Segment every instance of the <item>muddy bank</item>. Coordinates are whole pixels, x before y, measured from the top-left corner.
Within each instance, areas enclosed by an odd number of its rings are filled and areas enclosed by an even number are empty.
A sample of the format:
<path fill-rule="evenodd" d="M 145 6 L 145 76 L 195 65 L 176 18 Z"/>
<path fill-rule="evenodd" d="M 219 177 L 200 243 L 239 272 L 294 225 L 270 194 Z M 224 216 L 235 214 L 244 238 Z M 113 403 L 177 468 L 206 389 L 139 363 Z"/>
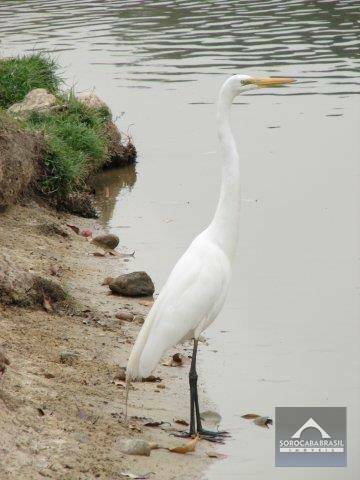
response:
<path fill-rule="evenodd" d="M 12 120 L 10 116 L 6 115 L 0 111 L 0 209 L 7 207 L 19 199 L 21 195 L 33 187 L 40 173 L 40 160 L 43 156 L 42 151 L 42 141 L 40 137 L 27 132 L 16 122 Z"/>
<path fill-rule="evenodd" d="M 66 152 L 66 145 L 60 148 L 61 153 L 52 151 L 54 147 L 50 142 L 48 133 L 39 127 L 35 130 L 33 124 L 30 129 L 25 117 L 20 119 L 0 109 L 0 209 L 4 210 L 8 206 L 17 202 L 25 195 L 39 196 L 60 211 L 64 211 L 88 218 L 97 218 L 97 212 L 92 194 L 91 177 L 99 170 L 125 166 L 134 163 L 136 158 L 136 151 L 135 147 L 130 139 L 123 140 L 117 127 L 110 119 L 104 123 L 101 141 L 104 149 L 104 159 L 88 160 L 87 172 L 77 179 L 73 179 L 73 184 L 69 185 L 70 179 L 68 169 L 77 169 L 83 160 L 75 157 L 72 161 L 78 161 L 77 165 L 59 166 L 54 169 L 48 159 L 58 155 L 65 155 L 61 148 Z M 50 115 L 42 113 L 44 121 L 66 122 L 63 118 L 58 120 L 60 113 L 53 110 L 49 118 L 57 120 L 44 120 Z M 80 130 L 79 135 L 86 135 L 79 120 Z M 72 134 L 76 135 L 76 126 L 71 125 L 66 127 L 75 130 Z M 81 155 L 90 158 L 88 154 L 81 151 Z M 71 135 L 70 131 L 65 131 L 63 135 Z M 35 110 L 26 110 L 27 114 L 31 113 Z M 95 142 L 97 134 L 93 133 Z"/>
<path fill-rule="evenodd" d="M 55 208 L 86 217 L 96 218 L 97 213 L 92 201 L 91 193 L 91 177 L 104 168 L 121 167 L 134 163 L 136 159 L 136 149 L 129 135 L 121 134 L 112 117 L 111 110 L 99 96 L 93 91 L 76 92 L 72 90 L 65 91 L 61 88 L 63 81 L 56 60 L 47 55 L 33 52 L 32 54 L 9 58 L 0 58 L 0 208 L 2 209 L 19 200 L 23 194 L 30 192 L 42 197 Z"/>
<path fill-rule="evenodd" d="M 97 225 L 70 215 L 57 213 L 35 203 L 14 206 L 1 215 L 0 234 L 0 248 L 8 260 L 30 274 L 53 278 L 66 293 L 69 309 L 56 309 L 52 299 L 48 305 L 36 301 L 32 308 L 20 307 L 9 302 L 0 304 L 0 345 L 10 362 L 0 383 L 0 427 L 2 435 L 0 477 L 19 480 L 43 478 L 66 479 L 123 479 L 127 471 L 138 474 L 155 472 L 148 477 L 161 480 L 198 478 L 210 460 L 205 453 L 212 449 L 212 445 L 204 441 L 199 442 L 195 452 L 184 455 L 172 453 L 162 448 L 152 451 L 149 457 L 127 455 L 121 452 L 119 442 L 125 438 L 138 438 L 157 443 L 161 448 L 183 444 L 182 440 L 173 437 L 159 427 L 145 427 L 142 420 L 131 418 L 130 428 L 123 423 L 124 403 L 124 386 L 122 380 L 115 380 L 119 365 L 124 366 L 141 322 L 131 322 L 117 318 L 119 311 L 128 312 L 140 318 L 146 314 L 152 299 L 140 299 L 109 295 L 109 287 L 102 284 L 105 277 L 113 277 L 131 271 L 131 260 L 117 256 L 94 256 L 96 247 L 65 225 L 72 224 L 100 231 Z M 173 422 L 177 419 L 187 419 L 188 395 L 187 367 L 172 367 L 161 365 L 155 371 L 161 382 L 135 383 L 130 393 L 129 412 L 131 416 L 146 417 L 162 423 L 165 429 L 184 428 Z M 188 354 L 187 346 L 172 350 Z"/>

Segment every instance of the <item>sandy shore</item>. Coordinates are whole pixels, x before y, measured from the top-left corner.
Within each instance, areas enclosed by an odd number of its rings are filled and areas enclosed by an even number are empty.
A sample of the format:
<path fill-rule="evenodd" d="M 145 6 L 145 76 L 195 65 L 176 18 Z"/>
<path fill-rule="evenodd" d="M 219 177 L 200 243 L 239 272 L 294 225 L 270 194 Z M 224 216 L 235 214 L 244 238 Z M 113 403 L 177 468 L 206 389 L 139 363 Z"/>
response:
<path fill-rule="evenodd" d="M 38 479 L 42 478 L 67 479 L 126 479 L 122 472 L 141 474 L 153 472 L 148 478 L 162 480 L 199 479 L 210 461 L 206 453 L 214 447 L 206 441 L 200 441 L 194 453 L 183 455 L 170 452 L 163 448 L 152 450 L 150 457 L 125 455 L 120 451 L 119 440 L 132 437 L 155 442 L 161 447 L 171 447 L 185 443 L 159 427 L 145 427 L 142 420 L 131 420 L 131 429 L 123 424 L 124 388 L 121 383 L 112 381 L 118 366 L 125 366 L 131 346 L 140 326 L 133 322 L 121 322 L 114 315 L 123 309 L 145 316 L 149 307 L 141 300 L 109 295 L 108 287 L 101 284 L 105 277 L 118 275 L 130 270 L 132 264 L 119 257 L 97 257 L 93 255 L 95 247 L 67 227 L 66 223 L 93 228 L 96 222 L 56 213 L 31 201 L 1 214 L 0 251 L 25 269 L 49 276 L 55 270 L 61 283 L 74 301 L 75 308 L 72 313 L 53 313 L 41 308 L 31 309 L 0 305 L 0 343 L 11 363 L 0 383 L 0 404 L 1 456 L 0 479 Z M 154 383 L 135 383 L 130 393 L 130 416 L 147 417 L 157 421 L 168 422 L 164 428 L 176 427 L 175 419 L 188 419 L 188 367 L 172 367 L 160 365 L 156 373 L 163 381 Z M 60 235 L 39 233 L 39 225 L 54 224 L 69 235 L 65 238 Z M 60 363 L 60 353 L 64 351 L 71 351 L 77 354 L 72 365 Z M 186 346 L 173 351 L 185 352 Z"/>

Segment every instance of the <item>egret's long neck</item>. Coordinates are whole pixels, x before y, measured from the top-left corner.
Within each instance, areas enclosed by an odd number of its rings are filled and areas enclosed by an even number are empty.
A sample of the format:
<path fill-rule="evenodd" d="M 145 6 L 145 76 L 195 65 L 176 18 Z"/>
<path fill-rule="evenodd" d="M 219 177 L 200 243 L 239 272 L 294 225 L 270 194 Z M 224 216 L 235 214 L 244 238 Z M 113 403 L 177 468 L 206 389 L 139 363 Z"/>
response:
<path fill-rule="evenodd" d="M 223 159 L 222 178 L 220 196 L 215 215 L 209 227 L 209 232 L 214 240 L 224 251 L 231 259 L 234 257 L 237 245 L 240 207 L 240 182 L 239 161 L 237 149 L 230 125 L 230 110 L 234 95 L 231 89 L 224 85 L 220 92 L 218 103 L 217 122 L 218 120 L 218 135 Z"/>

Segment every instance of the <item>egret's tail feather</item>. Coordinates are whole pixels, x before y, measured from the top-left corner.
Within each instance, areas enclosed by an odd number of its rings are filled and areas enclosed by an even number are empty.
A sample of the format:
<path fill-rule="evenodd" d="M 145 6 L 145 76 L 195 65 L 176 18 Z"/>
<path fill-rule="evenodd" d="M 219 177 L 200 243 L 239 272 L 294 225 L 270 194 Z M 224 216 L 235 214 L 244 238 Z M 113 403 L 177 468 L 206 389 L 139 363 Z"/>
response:
<path fill-rule="evenodd" d="M 152 321 L 154 317 L 151 310 L 150 311 L 140 331 L 133 347 L 127 364 L 126 373 L 126 379 L 131 380 L 141 379 L 143 375 L 139 371 L 139 364 L 142 353 L 145 346 L 151 330 L 152 325 Z"/>

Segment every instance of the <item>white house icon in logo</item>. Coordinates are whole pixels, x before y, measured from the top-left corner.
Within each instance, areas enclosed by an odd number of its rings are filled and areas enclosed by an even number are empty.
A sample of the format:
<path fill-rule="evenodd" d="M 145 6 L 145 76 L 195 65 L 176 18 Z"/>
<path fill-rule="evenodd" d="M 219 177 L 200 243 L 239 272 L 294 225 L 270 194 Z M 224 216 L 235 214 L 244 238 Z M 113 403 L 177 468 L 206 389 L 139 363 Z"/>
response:
<path fill-rule="evenodd" d="M 322 439 L 330 439 L 331 437 L 313 418 L 309 418 L 302 427 L 293 434 L 291 438 L 298 439 L 301 437 L 303 431 L 307 429 L 308 428 L 314 428 L 318 430 L 320 432 Z"/>

